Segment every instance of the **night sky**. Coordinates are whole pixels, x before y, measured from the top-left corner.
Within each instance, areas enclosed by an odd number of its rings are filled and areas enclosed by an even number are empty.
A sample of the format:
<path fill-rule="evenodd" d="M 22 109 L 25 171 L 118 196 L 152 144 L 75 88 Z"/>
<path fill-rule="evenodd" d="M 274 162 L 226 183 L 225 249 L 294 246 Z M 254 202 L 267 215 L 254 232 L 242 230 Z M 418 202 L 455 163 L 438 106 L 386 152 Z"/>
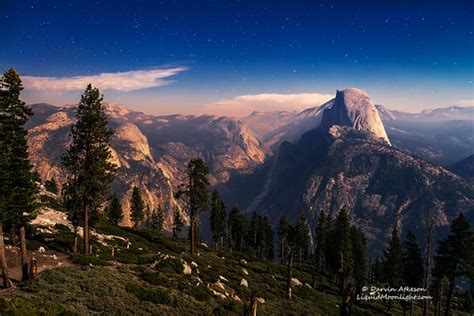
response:
<path fill-rule="evenodd" d="M 473 105 L 474 46 L 473 33 L 474 1 L 199 1 L 28 1 L 2 0 L 0 4 L 0 27 L 2 31 L 0 50 L 0 69 L 15 67 L 25 79 L 25 99 L 29 102 L 49 102 L 58 105 L 77 102 L 83 82 L 88 80 L 100 87 L 107 101 L 122 103 L 131 108 L 151 113 L 197 113 L 209 111 L 242 114 L 251 109 L 272 110 L 268 102 L 275 102 L 275 109 L 299 109 L 308 105 L 308 98 L 313 97 L 315 106 L 335 93 L 336 89 L 356 87 L 366 90 L 374 101 L 395 109 L 410 111 L 453 105 Z"/>

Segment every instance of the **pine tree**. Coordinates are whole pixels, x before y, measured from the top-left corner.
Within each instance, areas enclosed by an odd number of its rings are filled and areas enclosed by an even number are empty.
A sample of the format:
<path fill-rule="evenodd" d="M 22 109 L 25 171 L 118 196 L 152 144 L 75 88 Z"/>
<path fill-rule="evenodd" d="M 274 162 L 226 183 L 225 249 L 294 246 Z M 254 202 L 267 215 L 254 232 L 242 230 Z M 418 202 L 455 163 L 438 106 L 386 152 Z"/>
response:
<path fill-rule="evenodd" d="M 403 254 L 396 226 L 393 229 L 391 237 L 387 248 L 384 252 L 384 257 L 382 261 L 384 277 L 384 281 L 388 283 L 392 287 L 396 287 L 402 285 L 403 281 Z"/>
<path fill-rule="evenodd" d="M 295 226 L 295 230 L 297 243 L 297 247 L 299 263 L 300 267 L 302 259 L 307 259 L 308 254 L 309 240 L 309 228 L 307 220 L 303 210 L 300 210 Z"/>
<path fill-rule="evenodd" d="M 278 235 L 280 243 L 279 255 L 282 261 L 283 263 L 285 259 L 285 253 L 286 245 L 288 238 L 289 227 L 290 225 L 288 220 L 286 216 L 283 214 L 280 219 L 278 229 Z"/>
<path fill-rule="evenodd" d="M 296 250 L 298 247 L 298 238 L 296 230 L 294 226 L 288 225 L 287 229 L 287 233 L 286 248 L 284 252 L 285 254 L 285 262 L 287 266 L 287 282 L 286 297 L 291 300 L 292 296 L 292 275 L 294 255 Z"/>
<path fill-rule="evenodd" d="M 195 249 L 197 218 L 200 212 L 208 209 L 209 201 L 209 178 L 208 180 L 209 170 L 204 161 L 200 158 L 195 158 L 188 163 L 187 170 L 187 182 L 181 185 L 175 196 L 177 199 L 181 199 L 186 205 L 189 211 L 190 215 L 190 254 L 194 256 Z"/>
<path fill-rule="evenodd" d="M 184 224 L 182 220 L 181 215 L 178 209 L 176 208 L 174 212 L 173 221 L 173 237 L 178 237 L 182 230 L 184 226 Z"/>
<path fill-rule="evenodd" d="M 380 258 L 376 258 L 374 261 L 374 263 L 372 265 L 372 271 L 371 275 L 372 279 L 369 281 L 376 283 L 380 283 L 384 282 L 383 268 L 383 264 Z"/>
<path fill-rule="evenodd" d="M 79 186 L 70 179 L 69 182 L 64 185 L 61 193 L 62 195 L 62 203 L 69 221 L 72 223 L 74 230 L 74 241 L 72 253 L 73 251 L 74 255 L 77 251 L 78 241 L 78 229 L 81 222 L 84 222 L 83 217 L 84 213 L 83 212 L 82 202 L 80 199 L 80 195 L 78 191 Z"/>
<path fill-rule="evenodd" d="M 328 236 L 327 217 L 324 211 L 325 210 L 321 210 L 319 216 L 317 225 L 315 233 L 316 238 L 316 248 L 315 252 L 316 262 L 316 267 L 318 271 L 324 271 L 326 268 L 326 264 L 327 242 Z"/>
<path fill-rule="evenodd" d="M 415 236 L 411 230 L 407 234 L 406 238 L 402 246 L 403 251 L 404 273 L 404 284 L 409 286 L 418 287 L 422 286 L 423 277 L 424 273 L 423 260 L 421 255 L 421 251 L 419 247 Z"/>
<path fill-rule="evenodd" d="M 163 210 L 159 204 L 157 209 L 151 213 L 150 218 L 148 225 L 150 229 L 155 231 L 160 232 L 162 231 L 165 224 L 165 218 L 163 212 Z"/>
<path fill-rule="evenodd" d="M 229 216 L 230 227 L 231 247 L 237 249 L 241 252 L 243 252 L 245 245 L 245 241 L 248 231 L 248 221 L 246 216 L 240 210 L 236 205 L 232 210 Z"/>
<path fill-rule="evenodd" d="M 89 84 L 81 98 L 76 115 L 77 121 L 71 129 L 72 142 L 62 160 L 64 166 L 68 173 L 67 186 L 77 186 L 74 190 L 78 194 L 83 212 L 84 230 L 84 253 L 88 255 L 90 251 L 89 238 L 89 221 L 98 211 L 104 201 L 109 185 L 113 179 L 116 167 L 111 161 L 112 156 L 109 145 L 113 132 L 108 126 L 105 108 L 102 103 L 103 98 L 98 89 Z"/>
<path fill-rule="evenodd" d="M 8 267 L 4 259 L 3 230 L 4 221 L 8 221 L 13 228 L 18 227 L 20 232 L 21 271 L 23 281 L 29 277 L 28 268 L 25 226 L 35 216 L 37 187 L 30 163 L 27 148 L 27 131 L 24 126 L 33 113 L 20 98 L 20 94 L 23 89 L 21 79 L 14 69 L 6 70 L 0 80 L 0 148 L 2 169 L 5 168 L 0 176 L 0 196 L 0 224 L 1 228 L 0 235 L 0 258 L 2 265 L 4 286 L 9 287 L 11 283 L 8 277 Z"/>
<path fill-rule="evenodd" d="M 226 232 L 225 233 L 226 227 L 226 216 L 227 216 L 224 203 L 221 198 L 218 191 L 214 190 L 211 196 L 210 223 L 212 235 L 212 239 L 216 249 L 217 249 L 217 243 L 221 244 L 220 245 L 221 252 L 223 248 L 224 239 Z"/>
<path fill-rule="evenodd" d="M 133 187 L 132 195 L 130 201 L 130 214 L 132 219 L 134 223 L 134 227 L 137 228 L 142 222 L 144 218 L 146 211 L 146 207 L 145 203 L 142 198 L 139 190 L 137 186 Z"/>
<path fill-rule="evenodd" d="M 352 246 L 351 235 L 349 218 L 346 210 L 343 207 L 339 212 L 337 217 L 335 223 L 333 234 L 331 242 L 332 247 L 328 247 L 331 249 L 332 263 L 333 264 L 332 269 L 334 273 L 340 273 L 346 276 L 351 275 L 353 267 L 353 259 Z"/>
<path fill-rule="evenodd" d="M 119 199 L 116 193 L 114 192 L 109 201 L 109 204 L 107 208 L 107 216 L 109 221 L 115 225 L 119 225 L 123 218 L 123 213 L 121 204 Z"/>
<path fill-rule="evenodd" d="M 362 286 L 366 280 L 366 248 L 366 239 L 364 233 L 354 226 L 352 226 L 351 229 L 352 251 L 353 255 L 353 276 L 356 282 L 358 287 Z"/>
<path fill-rule="evenodd" d="M 46 189 L 47 190 L 52 193 L 57 194 L 59 190 L 55 179 L 54 178 L 50 178 L 52 179 L 45 181 L 45 183 L 44 185 Z"/>
<path fill-rule="evenodd" d="M 270 219 L 268 215 L 267 215 L 263 217 L 263 221 L 264 241 L 264 248 L 263 253 L 265 257 L 265 259 L 269 261 L 273 261 L 274 255 L 274 234 Z"/>
<path fill-rule="evenodd" d="M 249 227 L 249 232 L 247 236 L 247 242 L 252 249 L 253 253 L 256 257 L 260 257 L 260 252 L 262 244 L 262 231 L 259 232 L 259 227 L 260 229 L 262 219 L 260 215 L 257 211 L 253 211 L 252 214 Z M 260 236 L 257 235 L 260 233 Z"/>
<path fill-rule="evenodd" d="M 474 279 L 474 232 L 463 213 L 460 213 L 456 219 L 452 222 L 449 235 L 444 240 L 440 241 L 435 258 L 435 266 L 433 274 L 437 288 L 441 287 L 441 281 L 443 277 L 447 279 L 448 283 L 448 289 L 446 294 L 445 315 L 449 315 L 452 303 L 456 278 L 463 277 Z"/>

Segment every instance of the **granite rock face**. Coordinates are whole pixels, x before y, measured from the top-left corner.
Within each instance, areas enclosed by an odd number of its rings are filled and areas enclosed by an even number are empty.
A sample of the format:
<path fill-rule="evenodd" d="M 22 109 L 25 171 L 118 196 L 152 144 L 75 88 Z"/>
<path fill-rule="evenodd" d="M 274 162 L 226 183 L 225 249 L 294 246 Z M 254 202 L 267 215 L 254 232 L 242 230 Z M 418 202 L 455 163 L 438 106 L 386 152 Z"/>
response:
<path fill-rule="evenodd" d="M 256 198 L 249 209 L 259 209 L 269 214 L 275 225 L 284 212 L 289 218 L 294 220 L 299 209 L 304 210 L 314 231 L 320 210 L 324 210 L 334 217 L 342 206 L 349 211 L 352 221 L 364 230 L 369 240 L 369 247 L 375 251 L 381 250 L 395 224 L 403 233 L 412 228 L 419 237 L 423 238 L 425 224 L 433 215 L 441 226 L 446 225 L 460 212 L 474 213 L 474 187 L 456 175 L 441 167 L 436 166 L 389 146 L 386 141 L 369 132 L 336 125 L 327 130 L 319 128 L 306 133 L 297 144 L 284 143 L 270 171 L 265 188 Z"/>
<path fill-rule="evenodd" d="M 367 131 L 384 140 L 389 144 L 390 143 L 383 124 L 377 109 L 365 92 L 359 89 L 352 88 L 338 91 L 331 107 L 324 110 L 321 121 L 321 127 L 327 129 L 334 125 L 353 127 L 353 129 Z"/>
<path fill-rule="evenodd" d="M 123 225 L 131 225 L 129 217 L 129 201 L 133 186 L 137 186 L 150 210 L 156 209 L 159 204 L 165 211 L 165 228 L 171 227 L 174 208 L 182 209 L 179 203 L 174 199 L 173 194 L 177 187 L 184 179 L 186 165 L 189 160 L 198 156 L 203 157 L 210 168 L 212 184 L 226 182 L 233 173 L 249 173 L 264 161 L 266 155 L 261 146 L 259 141 L 247 127 L 239 120 L 231 118 L 208 116 L 184 116 L 180 115 L 164 116 L 154 116 L 130 110 L 120 105 L 108 104 L 107 109 L 110 125 L 115 131 L 111 144 L 112 158 L 119 168 L 111 189 L 117 192 L 121 198 L 125 215 Z M 55 178 L 60 185 L 65 181 L 60 159 L 70 141 L 69 134 L 71 126 L 75 121 L 76 106 L 55 107 L 47 104 L 32 105 L 35 114 L 28 124 L 30 157 L 35 169 L 44 180 Z"/>

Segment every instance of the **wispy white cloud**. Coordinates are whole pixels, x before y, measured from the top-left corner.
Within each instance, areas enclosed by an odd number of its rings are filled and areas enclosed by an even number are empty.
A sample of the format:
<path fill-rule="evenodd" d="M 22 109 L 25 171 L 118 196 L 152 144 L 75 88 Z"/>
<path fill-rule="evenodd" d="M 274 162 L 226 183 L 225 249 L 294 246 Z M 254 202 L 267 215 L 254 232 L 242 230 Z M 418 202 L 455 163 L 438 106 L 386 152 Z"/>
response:
<path fill-rule="evenodd" d="M 465 106 L 474 106 L 474 99 L 462 99 L 457 101 L 457 104 Z"/>
<path fill-rule="evenodd" d="M 38 90 L 75 91 L 84 89 L 89 83 L 104 90 L 129 91 L 162 86 L 169 84 L 173 80 L 166 79 L 187 69 L 184 67 L 176 67 L 172 68 L 166 68 L 146 70 L 134 70 L 125 72 L 105 73 L 101 73 L 96 75 L 84 76 L 60 77 L 23 76 L 22 78 L 25 88 L 29 89 Z"/>
<path fill-rule="evenodd" d="M 237 96 L 237 97 L 230 99 L 226 99 L 204 106 L 202 110 L 205 113 L 211 113 L 221 115 L 229 115 L 242 116 L 250 114 L 253 111 L 259 111 L 263 112 L 270 111 L 291 111 L 295 110 L 299 111 L 314 106 L 318 106 L 333 98 L 335 96 L 329 94 L 311 93 L 285 94 L 269 93 L 264 93 L 262 94 Z"/>

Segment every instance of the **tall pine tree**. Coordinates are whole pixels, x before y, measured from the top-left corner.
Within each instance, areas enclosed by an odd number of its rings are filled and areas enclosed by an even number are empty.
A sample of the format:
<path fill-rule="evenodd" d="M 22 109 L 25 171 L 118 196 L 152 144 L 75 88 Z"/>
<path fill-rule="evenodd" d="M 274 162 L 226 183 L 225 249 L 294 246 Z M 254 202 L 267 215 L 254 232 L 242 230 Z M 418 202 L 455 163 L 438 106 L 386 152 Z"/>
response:
<path fill-rule="evenodd" d="M 353 255 L 352 250 L 351 231 L 351 227 L 346 209 L 342 208 L 339 212 L 335 222 L 331 244 L 333 245 L 331 248 L 332 265 L 332 269 L 334 273 L 340 273 L 346 276 L 351 275 L 353 267 Z"/>
<path fill-rule="evenodd" d="M 197 219 L 199 212 L 207 210 L 209 205 L 209 181 L 208 177 L 209 173 L 209 169 L 202 158 L 195 158 L 190 161 L 187 166 L 187 182 L 182 184 L 174 196 L 178 199 L 181 199 L 189 211 L 190 215 L 190 254 L 194 256 L 195 250 Z"/>
<path fill-rule="evenodd" d="M 142 198 L 139 190 L 138 187 L 134 186 L 132 191 L 132 195 L 130 199 L 130 212 L 131 218 L 134 222 L 134 227 L 139 227 L 139 226 L 142 222 L 145 216 L 146 211 L 146 207 L 145 203 Z"/>
<path fill-rule="evenodd" d="M 422 287 L 423 276 L 424 274 L 423 259 L 421 255 L 421 251 L 419 247 L 414 233 L 410 230 L 407 234 L 406 238 L 402 246 L 403 253 L 404 271 L 404 284 L 409 286 L 418 287 Z"/>
<path fill-rule="evenodd" d="M 178 237 L 182 230 L 184 226 L 184 224 L 182 220 L 181 215 L 178 209 L 176 208 L 174 212 L 173 221 L 173 227 L 172 229 L 173 233 L 173 237 Z"/>
<path fill-rule="evenodd" d="M 351 226 L 352 253 L 353 251 L 353 278 L 355 279 L 358 289 L 365 283 L 366 279 L 366 264 L 367 266 L 366 258 L 367 254 L 366 245 L 366 239 L 364 233 L 355 226 Z"/>
<path fill-rule="evenodd" d="M 90 217 L 93 212 L 97 213 L 104 201 L 109 185 L 113 179 L 117 167 L 111 161 L 112 157 L 109 145 L 113 132 L 109 127 L 104 106 L 102 103 L 103 98 L 98 89 L 89 84 L 81 97 L 76 115 L 77 121 L 71 128 L 71 132 L 72 142 L 62 160 L 64 166 L 67 171 L 67 185 L 76 187 L 74 190 L 80 200 L 83 212 L 84 234 L 84 245 L 83 250 L 85 254 L 89 254 L 90 250 L 89 239 L 90 228 L 89 223 Z"/>
<path fill-rule="evenodd" d="M 295 230 L 297 245 L 298 257 L 298 261 L 300 267 L 301 265 L 302 259 L 307 259 L 308 254 L 309 240 L 309 226 L 305 215 L 303 210 L 300 210 L 297 219 L 295 226 Z"/>
<path fill-rule="evenodd" d="M 465 277 L 470 279 L 474 279 L 474 232 L 464 215 L 461 212 L 456 219 L 452 222 L 449 235 L 443 240 L 439 242 L 439 246 L 435 258 L 435 266 L 433 274 L 436 286 L 439 287 L 442 285 L 442 279 L 446 278 L 448 282 L 448 287 L 446 295 L 446 301 L 444 313 L 446 316 L 450 314 L 456 279 L 460 277 Z"/>
<path fill-rule="evenodd" d="M 388 246 L 384 252 L 384 256 L 382 260 L 382 267 L 384 275 L 384 281 L 388 283 L 392 287 L 397 287 L 403 284 L 403 254 L 402 249 L 400 243 L 398 232 L 396 226 L 393 229 L 389 242 Z"/>
<path fill-rule="evenodd" d="M 316 243 L 315 258 L 316 269 L 319 271 L 324 272 L 326 268 L 326 262 L 327 244 L 328 234 L 327 217 L 324 211 L 325 210 L 321 210 L 319 216 L 315 233 L 316 238 L 315 239 Z"/>
<path fill-rule="evenodd" d="M 267 261 L 273 261 L 274 255 L 274 234 L 270 219 L 268 215 L 264 215 L 262 223 L 263 229 L 263 237 L 264 240 L 263 255 Z"/>
<path fill-rule="evenodd" d="M 278 236 L 280 244 L 279 255 L 283 264 L 284 260 L 285 262 L 286 253 L 285 255 L 286 246 L 288 239 L 289 227 L 290 225 L 288 220 L 284 213 L 279 220 L 278 232 Z"/>
<path fill-rule="evenodd" d="M 245 242 L 249 227 L 247 217 L 240 210 L 236 205 L 231 211 L 229 215 L 230 239 L 231 249 L 236 249 L 243 252 L 245 246 Z"/>
<path fill-rule="evenodd" d="M 219 242 L 219 247 L 222 252 L 223 249 L 224 239 L 226 232 L 226 223 L 227 219 L 226 218 L 227 214 L 226 212 L 224 203 L 220 196 L 218 190 L 213 190 L 211 197 L 210 220 L 211 231 L 212 233 L 212 239 L 216 249 Z"/>
<path fill-rule="evenodd" d="M 24 125 L 32 114 L 31 109 L 26 106 L 24 102 L 20 100 L 20 94 L 23 89 L 21 79 L 14 69 L 6 70 L 0 80 L 0 157 L 2 170 L 0 176 L 0 258 L 2 266 L 4 286 L 8 288 L 11 284 L 8 275 L 8 269 L 4 254 L 3 227 L 4 222 L 8 220 L 12 227 L 19 227 L 20 233 L 20 246 L 22 279 L 28 279 L 28 268 L 25 226 L 34 216 L 36 207 L 35 199 L 37 188 L 29 160 L 27 148 L 27 131 Z"/>
<path fill-rule="evenodd" d="M 164 215 L 163 210 L 159 204 L 157 208 L 157 209 L 153 211 L 149 214 L 147 219 L 146 226 L 149 229 L 153 231 L 160 232 L 163 230 L 164 226 Z"/>
<path fill-rule="evenodd" d="M 115 225 L 119 225 L 123 218 L 123 212 L 121 204 L 119 199 L 116 193 L 114 192 L 109 201 L 109 204 L 107 208 L 107 217 L 109 221 Z"/>

